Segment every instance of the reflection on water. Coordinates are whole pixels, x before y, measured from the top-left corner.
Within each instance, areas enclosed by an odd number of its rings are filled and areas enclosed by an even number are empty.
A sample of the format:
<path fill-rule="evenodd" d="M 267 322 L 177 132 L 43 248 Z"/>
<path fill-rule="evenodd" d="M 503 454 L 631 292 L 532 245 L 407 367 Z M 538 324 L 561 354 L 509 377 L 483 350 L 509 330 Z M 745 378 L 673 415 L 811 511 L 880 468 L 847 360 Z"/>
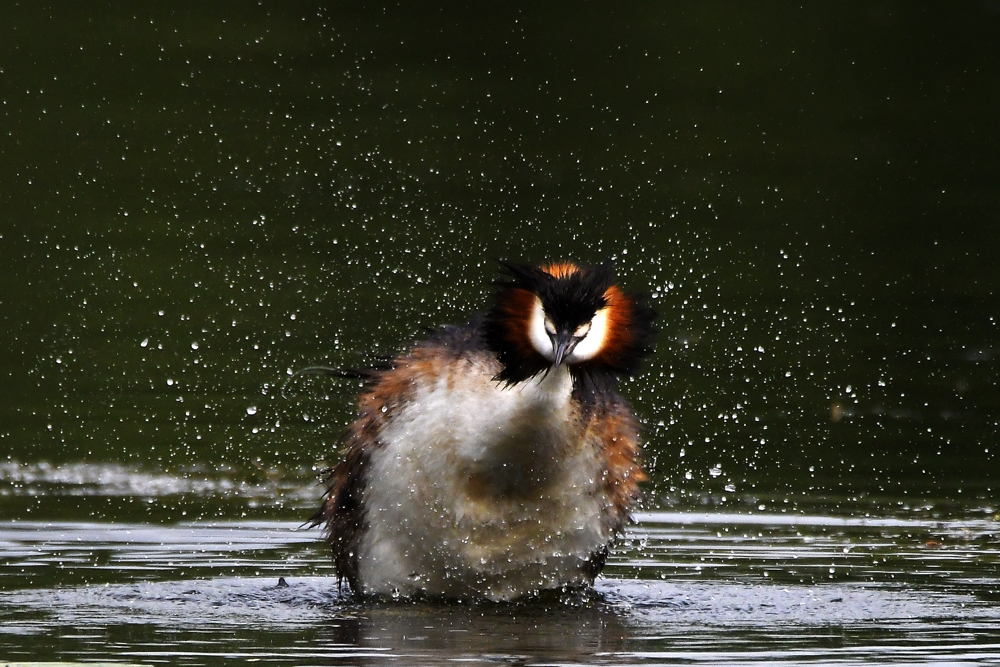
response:
<path fill-rule="evenodd" d="M 221 658 L 266 660 L 286 665 L 318 660 L 326 664 L 434 664 L 450 660 L 478 664 L 650 664 L 685 662 L 769 663 L 958 662 L 988 664 L 1000 655 L 1000 527 L 990 515 L 947 521 L 896 516 L 857 518 L 771 514 L 655 513 L 641 515 L 594 591 L 568 593 L 511 605 L 360 601 L 339 590 L 319 536 L 292 523 L 266 522 L 187 523 L 163 527 L 138 524 L 11 522 L 0 525 L 0 654 L 6 658 L 125 659 L 134 662 L 170 660 L 179 664 L 208 664 Z"/>
<path fill-rule="evenodd" d="M 0 463 L 0 495 L 49 495 L 153 497 L 158 498 L 177 495 L 196 496 L 230 496 L 263 498 L 291 494 L 301 497 L 309 489 L 302 482 L 309 477 L 301 470 L 298 476 L 281 479 L 273 477 L 254 482 L 234 470 L 188 468 L 178 475 L 159 470 L 155 472 L 116 463 L 67 462 L 55 465 L 47 461 L 22 462 L 9 460 Z"/>

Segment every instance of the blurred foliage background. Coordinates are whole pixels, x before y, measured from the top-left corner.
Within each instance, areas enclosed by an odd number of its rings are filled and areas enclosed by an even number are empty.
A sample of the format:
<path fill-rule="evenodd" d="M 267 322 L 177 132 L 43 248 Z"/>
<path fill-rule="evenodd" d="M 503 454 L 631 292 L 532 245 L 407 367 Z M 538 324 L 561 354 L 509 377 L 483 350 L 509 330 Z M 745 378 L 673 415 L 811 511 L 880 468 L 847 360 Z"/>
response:
<path fill-rule="evenodd" d="M 614 261 L 625 288 L 648 293 L 660 314 L 658 350 L 645 372 L 622 386 L 645 422 L 650 506 L 813 507 L 975 507 L 992 502 L 997 486 L 998 230 L 1000 3 L 689 3 L 400 4 L 288 3 L 88 3 L 7 2 L 0 9 L 0 375 L 0 478 L 9 512 L 68 512 L 30 489 L 32 475 L 66 486 L 78 464 L 123 464 L 134 482 L 121 496 L 143 496 L 152 472 L 317 495 L 314 472 L 332 460 L 358 387 L 350 382 L 289 374 L 309 366 L 356 367 L 401 350 L 427 328 L 464 319 L 488 302 L 497 259 Z M 273 509 L 300 516 L 305 500 Z"/>

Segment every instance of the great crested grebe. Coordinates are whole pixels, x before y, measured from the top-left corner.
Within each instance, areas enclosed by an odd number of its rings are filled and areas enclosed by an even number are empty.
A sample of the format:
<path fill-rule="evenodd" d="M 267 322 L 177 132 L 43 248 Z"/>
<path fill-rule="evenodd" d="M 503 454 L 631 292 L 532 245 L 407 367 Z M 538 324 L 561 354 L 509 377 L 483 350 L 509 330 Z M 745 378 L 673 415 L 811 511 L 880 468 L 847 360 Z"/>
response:
<path fill-rule="evenodd" d="M 359 415 L 346 432 L 344 459 L 330 472 L 328 491 L 313 523 L 325 527 L 339 576 L 358 594 L 396 596 L 422 595 L 507 600 L 549 589 L 590 585 L 603 568 L 611 541 L 623 530 L 644 475 L 638 461 L 638 425 L 628 405 L 615 391 L 618 377 L 636 372 L 640 360 L 652 351 L 654 311 L 639 298 L 614 286 L 611 265 L 583 266 L 560 262 L 540 267 L 503 262 L 504 273 L 491 310 L 462 326 L 445 326 L 369 376 L 370 384 L 358 400 Z"/>

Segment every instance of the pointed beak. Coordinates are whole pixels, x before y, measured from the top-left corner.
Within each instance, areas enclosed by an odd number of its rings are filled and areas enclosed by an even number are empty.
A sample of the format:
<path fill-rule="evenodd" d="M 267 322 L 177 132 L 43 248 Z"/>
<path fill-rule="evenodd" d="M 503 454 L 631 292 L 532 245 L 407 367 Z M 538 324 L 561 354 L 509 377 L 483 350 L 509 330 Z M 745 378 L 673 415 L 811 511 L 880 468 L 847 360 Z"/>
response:
<path fill-rule="evenodd" d="M 571 353 L 577 341 L 574 340 L 571 331 L 560 330 L 552 339 L 554 352 L 554 365 L 557 367 L 561 366 L 566 356 Z"/>

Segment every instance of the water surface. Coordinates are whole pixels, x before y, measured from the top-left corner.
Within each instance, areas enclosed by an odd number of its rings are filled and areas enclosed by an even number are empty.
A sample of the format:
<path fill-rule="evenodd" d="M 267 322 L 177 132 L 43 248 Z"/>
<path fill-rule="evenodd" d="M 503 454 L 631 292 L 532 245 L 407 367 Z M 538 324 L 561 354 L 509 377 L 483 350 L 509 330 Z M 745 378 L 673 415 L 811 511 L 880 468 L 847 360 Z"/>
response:
<path fill-rule="evenodd" d="M 340 589 L 316 533 L 287 522 L 247 521 L 199 522 L 164 525 L 66 522 L 6 522 L 0 528 L 1 650 L 6 659 L 108 659 L 193 665 L 251 659 L 283 664 L 439 664 L 452 661 L 491 664 L 837 663 L 990 663 L 1000 658 L 1000 525 L 993 515 L 963 521 L 894 517 L 854 519 L 797 514 L 657 513 L 641 514 L 593 591 L 554 594 L 515 604 L 359 601 Z"/>

